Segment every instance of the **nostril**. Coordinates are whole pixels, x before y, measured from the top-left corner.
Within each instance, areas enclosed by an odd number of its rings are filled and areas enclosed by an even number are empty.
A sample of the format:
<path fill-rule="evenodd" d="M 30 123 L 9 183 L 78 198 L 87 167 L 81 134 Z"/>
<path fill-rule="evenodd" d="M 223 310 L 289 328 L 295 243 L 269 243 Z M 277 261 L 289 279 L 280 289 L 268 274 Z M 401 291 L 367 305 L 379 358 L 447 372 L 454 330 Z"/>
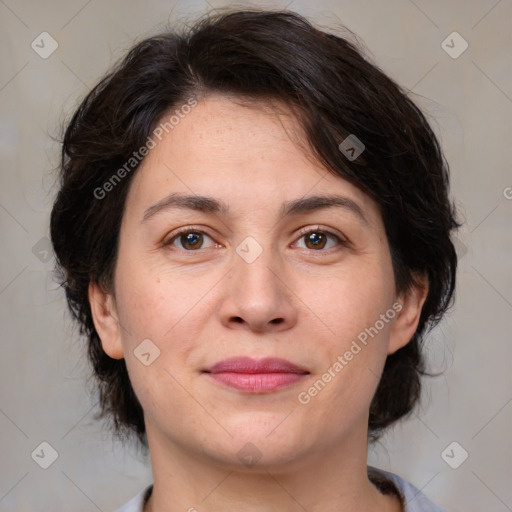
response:
<path fill-rule="evenodd" d="M 283 318 L 277 318 L 270 321 L 272 322 L 270 323 L 279 324 L 283 322 Z"/>

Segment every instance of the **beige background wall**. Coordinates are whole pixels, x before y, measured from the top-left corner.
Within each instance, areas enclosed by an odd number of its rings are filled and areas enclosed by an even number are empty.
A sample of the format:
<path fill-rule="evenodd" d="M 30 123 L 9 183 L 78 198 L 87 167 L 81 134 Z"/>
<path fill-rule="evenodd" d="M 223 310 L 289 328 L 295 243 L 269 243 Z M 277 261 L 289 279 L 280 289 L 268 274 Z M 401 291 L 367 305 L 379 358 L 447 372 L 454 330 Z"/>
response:
<path fill-rule="evenodd" d="M 512 510 L 512 379 L 511 374 L 512 332 L 512 164 L 511 151 L 512 117 L 512 2 L 508 0 L 427 0 L 305 1 L 261 3 L 257 5 L 291 8 L 324 25 L 345 24 L 364 40 L 374 61 L 409 90 L 428 113 L 441 140 L 452 169 L 453 192 L 466 223 L 456 242 L 461 256 L 456 307 L 431 337 L 426 349 L 434 371 L 444 370 L 443 376 L 425 381 L 424 402 L 408 422 L 395 428 L 370 455 L 370 463 L 398 473 L 418 486 L 435 502 L 452 512 Z M 0 318 L 1 325 L 0 390 L 0 511 L 112 511 L 152 480 L 148 462 L 112 441 L 93 418 L 93 404 L 84 387 L 88 368 L 65 307 L 62 295 L 51 278 L 52 256 L 47 251 L 48 217 L 55 188 L 51 171 L 57 162 L 58 145 L 49 136 L 59 136 L 59 122 L 67 117 L 81 96 L 134 41 L 150 34 L 180 16 L 198 14 L 230 2 L 200 1 L 54 1 L 0 0 Z M 35 463 L 30 454 L 45 440 L 58 452 L 58 459 L 45 471 Z M 43 32 L 49 32 L 59 47 L 45 60 L 30 45 Z M 455 30 L 470 46 L 455 59 L 464 40 L 449 38 L 451 57 L 441 44 Z M 463 449 L 470 455 L 457 469 L 451 468 L 462 461 Z M 454 450 L 444 451 L 455 440 Z"/>

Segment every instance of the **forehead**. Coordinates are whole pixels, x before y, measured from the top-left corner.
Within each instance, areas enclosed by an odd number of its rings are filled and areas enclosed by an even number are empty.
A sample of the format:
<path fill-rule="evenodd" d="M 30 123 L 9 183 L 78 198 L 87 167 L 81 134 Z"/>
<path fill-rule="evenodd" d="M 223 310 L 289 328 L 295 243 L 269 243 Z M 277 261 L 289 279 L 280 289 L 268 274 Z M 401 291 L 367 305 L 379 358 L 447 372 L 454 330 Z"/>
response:
<path fill-rule="evenodd" d="M 130 203 L 140 209 L 160 200 L 169 193 L 175 191 L 183 193 L 213 196 L 222 198 L 224 203 L 257 208 L 259 204 L 270 205 L 274 200 L 279 206 L 288 200 L 314 194 L 340 193 L 375 209 L 373 201 L 357 187 L 329 171 L 313 157 L 299 122 L 291 110 L 282 104 L 250 101 L 218 95 L 212 95 L 202 100 L 162 135 L 161 139 L 145 158 L 134 177 L 129 196 Z M 161 125 L 168 119 L 164 116 Z"/>
<path fill-rule="evenodd" d="M 188 165 L 192 171 L 195 163 L 200 163 L 202 168 L 207 167 L 215 168 L 220 164 L 225 168 L 239 167 L 243 169 L 250 166 L 257 167 L 263 162 L 279 162 L 285 159 L 292 159 L 293 164 L 309 168 L 313 165 L 320 171 L 321 166 L 308 160 L 313 160 L 308 151 L 300 146 L 307 146 L 301 126 L 294 114 L 286 105 L 269 100 L 252 100 L 215 94 L 202 99 L 188 114 L 182 116 L 175 125 L 164 133 L 156 148 L 150 152 L 143 165 L 158 165 L 162 163 L 169 163 L 170 159 L 178 160 L 183 165 Z M 164 116 L 159 125 L 164 126 L 168 117 Z"/>

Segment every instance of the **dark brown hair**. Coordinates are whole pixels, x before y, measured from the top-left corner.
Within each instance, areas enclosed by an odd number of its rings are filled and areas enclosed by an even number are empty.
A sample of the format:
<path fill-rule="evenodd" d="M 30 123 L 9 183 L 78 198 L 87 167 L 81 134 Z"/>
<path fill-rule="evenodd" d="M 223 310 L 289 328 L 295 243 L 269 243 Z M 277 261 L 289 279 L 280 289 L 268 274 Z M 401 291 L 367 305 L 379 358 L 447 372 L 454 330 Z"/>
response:
<path fill-rule="evenodd" d="M 193 98 L 199 99 L 210 93 L 221 93 L 245 99 L 280 101 L 293 109 L 307 137 L 311 153 L 335 175 L 351 182 L 377 201 L 380 207 L 390 247 L 397 292 L 405 291 L 415 283 L 415 275 L 427 276 L 429 289 L 416 333 L 406 346 L 389 356 L 370 408 L 369 439 L 374 442 L 387 427 L 410 412 L 420 396 L 420 376 L 426 373 L 421 348 L 425 332 L 438 322 L 451 303 L 454 291 L 457 257 L 449 235 L 458 225 L 449 195 L 448 168 L 437 140 L 423 114 L 400 87 L 373 64 L 347 39 L 316 29 L 306 19 L 290 11 L 243 10 L 209 14 L 183 31 L 169 31 L 139 42 L 85 97 L 64 132 L 60 170 L 60 188 L 51 213 L 51 236 L 57 259 L 57 275 L 65 290 L 69 308 L 88 341 L 88 350 L 101 410 L 97 417 L 109 418 L 116 435 L 134 434 L 147 447 L 142 408 L 131 386 L 124 359 L 114 360 L 104 353 L 92 319 L 88 295 L 88 282 L 96 282 L 110 290 L 116 261 L 120 226 L 126 196 L 139 162 L 132 162 L 133 168 L 125 167 L 135 151 L 144 146 L 163 117 Z M 365 145 L 364 152 L 352 160 L 338 147 L 352 133 Z M 110 181 L 109 193 L 98 193 Z M 111 182 L 116 171 L 119 179 Z"/>

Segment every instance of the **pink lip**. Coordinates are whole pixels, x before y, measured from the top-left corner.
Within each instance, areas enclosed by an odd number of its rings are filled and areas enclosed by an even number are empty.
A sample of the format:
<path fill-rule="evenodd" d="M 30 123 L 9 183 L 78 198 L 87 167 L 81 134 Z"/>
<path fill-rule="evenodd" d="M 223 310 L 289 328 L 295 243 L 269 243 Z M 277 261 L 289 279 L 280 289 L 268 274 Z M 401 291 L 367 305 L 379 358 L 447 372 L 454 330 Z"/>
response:
<path fill-rule="evenodd" d="M 305 376 L 309 374 L 307 370 L 294 364 L 289 361 L 277 358 L 268 358 L 257 360 L 246 357 L 228 359 L 217 363 L 204 371 L 217 381 L 241 391 L 253 393 L 263 393 L 277 390 L 290 385 L 300 380 Z"/>

